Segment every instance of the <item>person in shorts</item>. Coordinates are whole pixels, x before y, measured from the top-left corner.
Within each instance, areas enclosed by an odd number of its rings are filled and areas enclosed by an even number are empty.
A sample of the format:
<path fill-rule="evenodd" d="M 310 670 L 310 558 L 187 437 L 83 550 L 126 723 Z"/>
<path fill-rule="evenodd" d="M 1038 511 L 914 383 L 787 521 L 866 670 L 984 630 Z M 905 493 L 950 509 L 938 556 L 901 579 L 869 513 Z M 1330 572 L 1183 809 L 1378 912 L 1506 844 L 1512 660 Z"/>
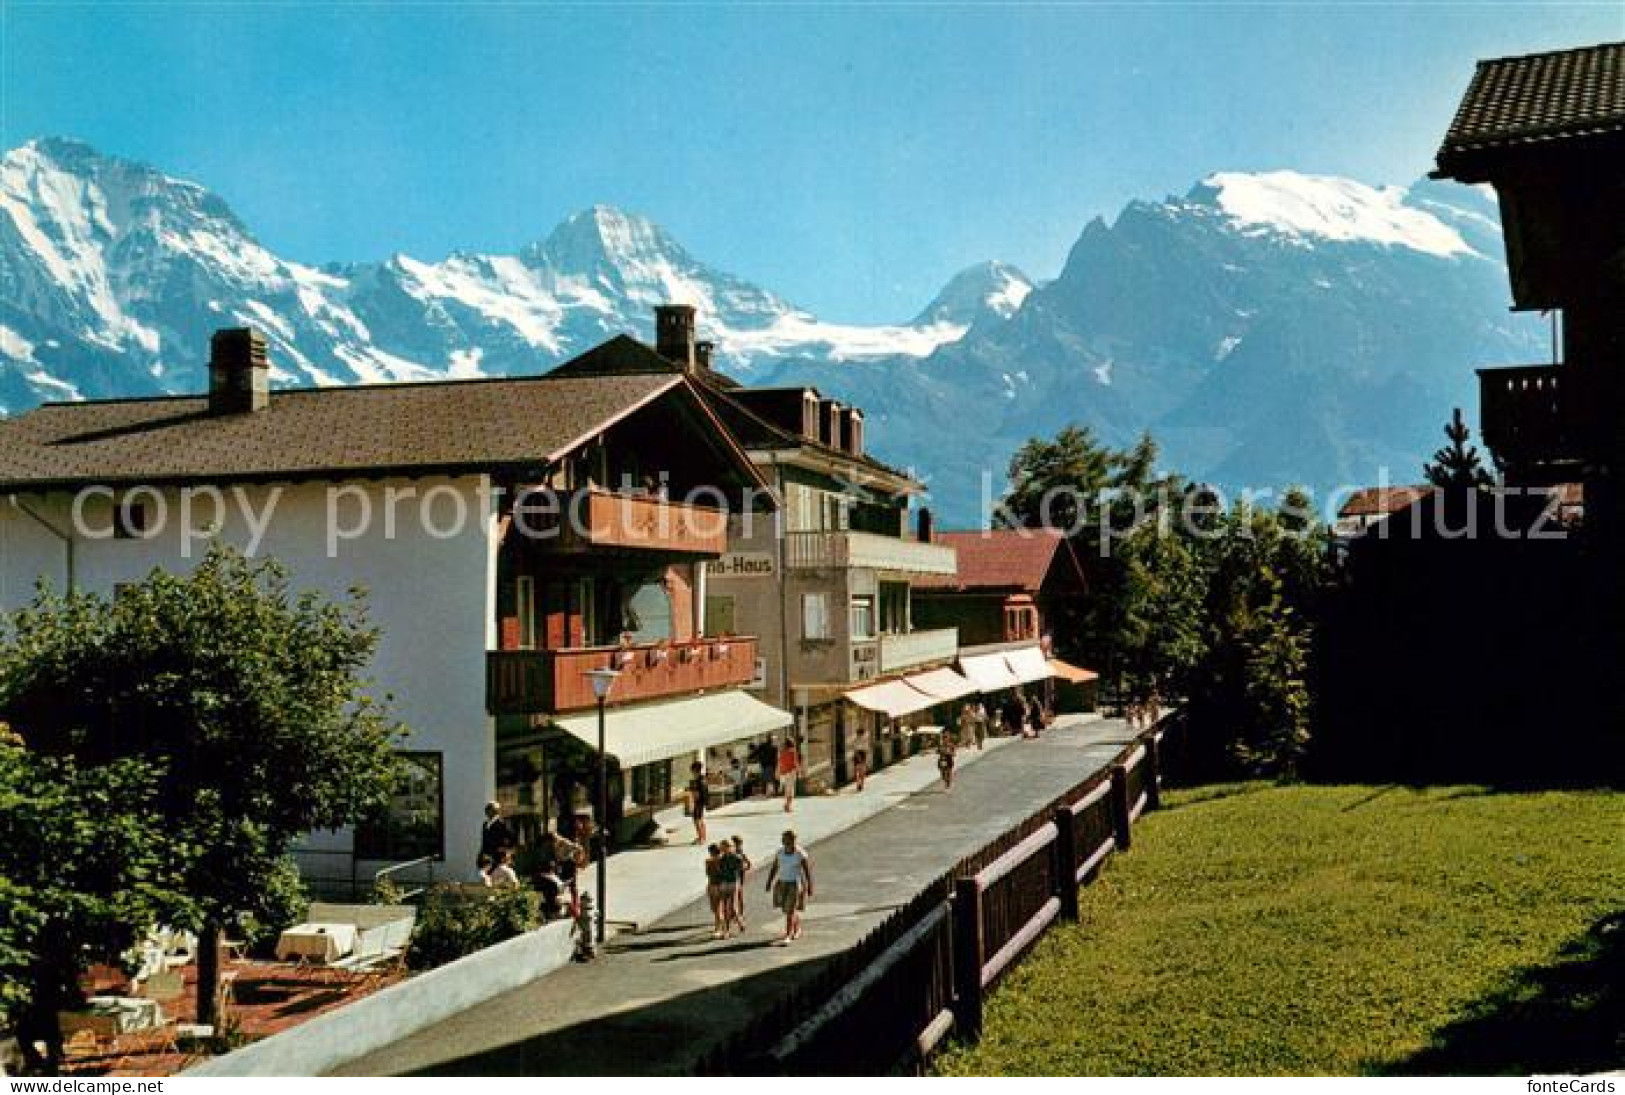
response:
<path fill-rule="evenodd" d="M 743 859 L 731 840 L 724 840 L 719 844 L 718 875 L 718 900 L 721 906 L 723 923 L 722 935 L 725 939 L 730 933 L 737 922 L 742 933 L 745 927 L 739 917 L 738 892 L 744 880 Z"/>
<path fill-rule="evenodd" d="M 952 785 L 955 765 L 955 754 L 957 746 L 955 735 L 945 726 L 939 736 L 937 755 L 937 765 L 946 791 L 951 789 Z"/>
<path fill-rule="evenodd" d="M 864 787 L 869 765 L 868 741 L 869 737 L 867 729 L 859 728 L 856 733 L 854 744 L 853 761 L 853 768 L 855 783 L 855 791 L 861 793 Z"/>
<path fill-rule="evenodd" d="M 739 884 L 736 890 L 736 903 L 735 918 L 741 932 L 745 932 L 746 892 L 745 882 L 753 864 L 745 850 L 744 841 L 742 835 L 736 835 L 731 838 L 733 848 L 741 863 Z"/>
<path fill-rule="evenodd" d="M 810 857 L 799 845 L 794 830 L 787 830 L 782 835 L 781 848 L 777 851 L 767 882 L 767 890 L 772 893 L 774 906 L 785 914 L 785 933 L 774 945 L 786 945 L 802 936 L 801 917 L 807 901 L 813 895 L 814 885 Z"/>
<path fill-rule="evenodd" d="M 706 890 L 708 903 L 713 915 L 713 939 L 720 939 L 726 936 L 727 916 L 722 904 L 722 856 L 720 846 L 714 843 L 708 846 L 704 869 L 707 881 Z"/>

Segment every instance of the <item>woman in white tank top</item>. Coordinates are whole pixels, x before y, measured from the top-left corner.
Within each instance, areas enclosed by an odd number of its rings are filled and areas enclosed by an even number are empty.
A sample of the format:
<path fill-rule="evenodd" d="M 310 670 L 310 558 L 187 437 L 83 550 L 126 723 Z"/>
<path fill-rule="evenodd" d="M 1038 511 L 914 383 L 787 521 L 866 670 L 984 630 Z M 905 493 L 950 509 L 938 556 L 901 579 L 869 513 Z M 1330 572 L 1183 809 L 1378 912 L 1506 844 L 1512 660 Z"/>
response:
<path fill-rule="evenodd" d="M 787 830 L 783 835 L 781 848 L 777 851 L 767 882 L 767 888 L 772 893 L 774 905 L 785 913 L 786 921 L 784 936 L 776 944 L 785 945 L 801 936 L 801 913 L 814 888 L 810 857 L 798 846 L 795 832 Z"/>

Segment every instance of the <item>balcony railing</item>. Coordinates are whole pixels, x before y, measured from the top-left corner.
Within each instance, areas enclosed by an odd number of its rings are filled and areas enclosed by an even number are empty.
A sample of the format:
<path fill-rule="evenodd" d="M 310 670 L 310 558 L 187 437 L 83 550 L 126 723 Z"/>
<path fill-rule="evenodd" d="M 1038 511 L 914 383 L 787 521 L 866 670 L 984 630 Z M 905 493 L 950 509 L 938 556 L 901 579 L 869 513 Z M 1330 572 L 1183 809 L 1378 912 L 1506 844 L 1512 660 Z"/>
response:
<path fill-rule="evenodd" d="M 881 636 L 879 647 L 880 673 L 891 673 L 930 663 L 951 660 L 958 654 L 958 634 L 957 627 L 910 632 L 905 634 L 885 634 Z"/>
<path fill-rule="evenodd" d="M 591 488 L 555 494 L 542 490 L 527 496 L 514 516 L 515 532 L 565 552 L 607 548 L 717 556 L 726 552 L 727 516 L 723 511 L 670 500 L 653 495 L 621 494 Z"/>
<path fill-rule="evenodd" d="M 610 696 L 614 705 L 746 685 L 755 677 L 758 643 L 756 637 L 730 637 L 681 642 L 545 651 L 500 651 L 487 654 L 487 710 L 493 715 L 557 713 L 587 709 L 597 705 L 586 671 L 613 667 L 620 672 Z"/>
<path fill-rule="evenodd" d="M 1526 473 L 1544 468 L 1560 474 L 1573 474 L 1572 466 L 1587 458 L 1605 423 L 1618 414 L 1619 382 L 1614 370 L 1567 365 L 1480 369 L 1481 431 L 1485 443 L 1511 471 Z"/>
<path fill-rule="evenodd" d="M 923 574 L 954 574 L 958 568 L 954 548 L 909 539 L 855 531 L 797 532 L 785 534 L 785 556 L 787 569 L 833 569 L 856 568 Z"/>

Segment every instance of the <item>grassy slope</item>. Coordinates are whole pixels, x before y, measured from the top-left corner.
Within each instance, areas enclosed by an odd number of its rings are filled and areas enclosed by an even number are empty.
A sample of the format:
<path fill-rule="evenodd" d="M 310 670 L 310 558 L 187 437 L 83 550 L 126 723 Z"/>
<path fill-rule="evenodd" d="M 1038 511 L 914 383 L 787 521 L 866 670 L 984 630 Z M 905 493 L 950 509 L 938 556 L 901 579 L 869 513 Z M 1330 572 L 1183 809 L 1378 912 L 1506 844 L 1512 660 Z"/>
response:
<path fill-rule="evenodd" d="M 1608 918 L 1625 908 L 1625 795 L 1604 793 L 1493 794 L 1470 788 L 1281 787 L 1250 784 L 1171 793 L 1164 809 L 1136 827 L 1134 852 L 1110 862 L 1101 879 L 1083 891 L 1082 923 L 1053 931 L 993 996 L 982 1043 L 944 1056 L 939 1069 L 952 1074 L 1343 1074 L 1393 1071 L 1508 1072 L 1625 1066 L 1625 1048 L 1618 1043 L 1625 921 Z M 1565 944 L 1591 946 L 1589 962 L 1579 962 Z"/>

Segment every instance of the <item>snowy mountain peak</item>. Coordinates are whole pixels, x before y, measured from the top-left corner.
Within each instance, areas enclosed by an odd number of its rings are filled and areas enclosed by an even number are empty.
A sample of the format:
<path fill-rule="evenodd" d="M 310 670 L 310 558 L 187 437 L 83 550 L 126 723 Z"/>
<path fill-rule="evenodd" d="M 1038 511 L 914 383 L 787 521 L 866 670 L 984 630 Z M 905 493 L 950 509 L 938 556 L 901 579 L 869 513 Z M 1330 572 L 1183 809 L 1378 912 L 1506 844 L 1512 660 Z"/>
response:
<path fill-rule="evenodd" d="M 1306 244 L 1317 239 L 1347 243 L 1364 243 L 1403 248 L 1442 257 L 1477 254 L 1457 230 L 1430 213 L 1408 204 L 1409 191 L 1396 185 L 1378 189 L 1348 179 L 1283 171 L 1256 173 L 1220 172 L 1206 178 L 1192 193 L 1192 199 L 1210 201 L 1235 224 L 1247 232 L 1275 234 Z"/>
<path fill-rule="evenodd" d="M 1004 320 L 1012 316 L 1035 287 L 1033 281 L 1018 268 L 994 259 L 965 268 L 953 277 L 926 308 L 912 322 L 914 326 L 949 324 L 968 327 L 987 317 Z"/>

